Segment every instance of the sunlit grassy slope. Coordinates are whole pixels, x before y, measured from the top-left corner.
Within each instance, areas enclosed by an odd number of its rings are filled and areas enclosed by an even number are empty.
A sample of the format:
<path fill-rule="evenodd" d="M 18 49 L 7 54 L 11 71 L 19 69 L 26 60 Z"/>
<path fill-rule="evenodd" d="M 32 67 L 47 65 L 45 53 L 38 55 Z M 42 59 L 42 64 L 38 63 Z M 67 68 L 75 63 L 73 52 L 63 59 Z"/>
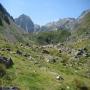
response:
<path fill-rule="evenodd" d="M 12 59 L 14 64 L 13 67 L 7 69 L 2 65 L 0 65 L 0 70 L 2 70 L 6 72 L 4 76 L 2 77 L 0 77 L 0 88 L 1 86 L 6 87 L 10 87 L 12 86 L 20 88 L 20 90 L 90 90 L 90 40 L 89 36 L 90 32 L 89 20 L 90 14 L 89 14 L 83 19 L 81 21 L 75 30 L 75 32 L 72 32 L 72 34 L 66 31 L 56 31 L 55 32 L 53 37 L 53 31 L 51 34 L 50 32 L 40 33 L 38 34 L 39 36 L 32 37 L 34 39 L 38 41 L 42 40 L 42 43 L 44 39 L 45 40 L 43 44 L 45 46 L 40 45 L 40 43 L 39 42 L 31 41 L 31 34 L 27 34 L 23 32 L 23 30 L 18 27 L 12 20 L 10 16 L 3 16 L 2 18 L 2 14 L 5 15 L 5 13 L 7 14 L 6 10 L 3 14 L 3 12 L 0 12 L 0 56 L 3 56 Z M 58 44 L 62 44 L 63 47 L 66 48 L 77 50 L 79 49 L 86 48 L 88 53 L 88 57 L 80 56 L 82 57 L 77 58 L 73 55 L 67 51 L 64 51 L 64 50 L 60 52 L 60 48 L 56 48 L 56 47 Z M 56 60 L 53 62 L 48 62 L 47 63 L 48 59 L 52 60 Z M 23 54 L 16 54 L 17 50 L 18 50 Z M 55 77 L 59 76 L 63 79 L 59 80 Z M 52 46 L 51 48 L 49 45 L 53 43 L 51 42 L 55 42 Z M 43 53 L 43 50 L 47 52 L 49 53 Z M 8 47 L 10 50 L 9 52 L 7 49 Z M 7 18 L 5 19 L 5 21 L 3 17 Z M 70 35 L 71 37 L 69 38 L 68 36 Z M 8 23 L 8 19 L 10 19 L 9 21 Z M 61 42 L 62 40 L 63 42 L 63 43 Z M 48 44 L 49 46 L 46 45 Z M 57 38 L 56 36 L 57 34 Z M 64 34 L 64 38 L 63 36 Z M 74 36 L 74 40 L 73 38 Z"/>
<path fill-rule="evenodd" d="M 11 52 L 7 51 L 0 51 L 0 55 L 6 56 L 7 57 L 11 57 L 13 60 L 14 64 L 12 68 L 8 69 L 6 69 L 6 75 L 5 75 L 1 78 L 0 79 L 0 85 L 3 86 L 16 86 L 20 88 L 22 90 L 61 90 L 63 89 L 68 90 L 69 87 L 69 90 L 82 90 L 79 88 L 83 87 L 87 87 L 88 89 L 89 90 L 90 84 L 90 79 L 87 77 L 85 77 L 86 72 L 88 71 L 89 67 L 87 63 L 88 61 L 90 64 L 90 57 L 86 58 L 80 58 L 81 61 L 76 61 L 70 60 L 70 55 L 64 52 L 65 53 L 60 54 L 57 49 L 53 48 L 48 49 L 50 53 L 49 55 L 59 58 L 57 60 L 57 62 L 53 63 L 49 63 L 45 61 L 45 55 L 47 56 L 47 54 L 44 54 L 41 51 L 43 50 L 39 48 L 40 46 L 31 45 L 33 46 L 31 47 L 25 46 L 25 44 L 24 43 L 22 48 L 19 43 L 15 44 L 14 45 L 1 40 L 0 43 L 0 48 L 11 48 Z M 27 53 L 33 58 L 31 59 L 30 59 L 22 55 L 23 56 L 13 53 L 17 51 L 15 50 L 19 50 L 23 52 L 23 53 Z M 89 45 L 90 41 L 87 40 L 87 41 L 83 41 L 79 42 L 81 44 L 75 43 L 75 48 L 83 47 L 82 46 L 82 44 L 86 46 L 86 44 L 88 41 L 88 43 Z M 56 77 L 57 75 L 61 75 L 64 79 L 65 80 L 57 80 Z M 72 67 L 68 66 L 65 66 L 63 61 L 65 61 L 69 64 L 67 65 L 71 64 L 73 65 Z M 72 63 L 76 63 L 75 65 Z M 84 65 L 85 64 L 87 65 Z"/>

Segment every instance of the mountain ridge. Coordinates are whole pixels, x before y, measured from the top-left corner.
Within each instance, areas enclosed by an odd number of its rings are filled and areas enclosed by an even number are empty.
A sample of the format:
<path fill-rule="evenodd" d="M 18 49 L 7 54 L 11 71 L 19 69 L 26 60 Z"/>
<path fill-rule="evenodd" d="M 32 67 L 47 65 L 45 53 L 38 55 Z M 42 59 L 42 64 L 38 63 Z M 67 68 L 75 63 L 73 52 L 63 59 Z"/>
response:
<path fill-rule="evenodd" d="M 64 29 L 65 30 L 66 29 L 66 30 L 74 30 L 74 28 L 76 26 L 76 24 L 78 24 L 78 23 L 80 19 L 83 18 L 86 14 L 90 12 L 90 10 L 89 9 L 82 12 L 81 15 L 78 17 L 77 18 L 71 18 L 70 16 L 69 18 L 63 18 L 63 19 L 60 19 L 58 21 L 51 22 L 44 25 L 42 25 L 42 26 L 38 25 L 38 29 L 32 20 L 29 19 L 29 16 L 26 15 L 24 14 L 20 15 L 17 19 L 15 19 L 17 25 L 21 26 L 21 28 L 23 28 L 27 32 L 53 31 L 53 30 Z M 24 20 L 24 22 L 23 21 L 20 21 L 19 17 L 21 16 L 24 15 L 25 17 L 22 18 L 25 18 L 28 17 L 29 20 L 30 20 L 28 23 L 29 23 L 29 25 L 30 27 L 27 28 L 31 30 L 29 31 L 26 29 L 26 23 L 28 22 Z M 30 29 L 31 27 L 32 29 Z M 26 22 L 24 23 L 24 22 Z M 33 24 L 33 25 L 32 25 Z M 31 25 L 31 26 L 30 26 Z"/>

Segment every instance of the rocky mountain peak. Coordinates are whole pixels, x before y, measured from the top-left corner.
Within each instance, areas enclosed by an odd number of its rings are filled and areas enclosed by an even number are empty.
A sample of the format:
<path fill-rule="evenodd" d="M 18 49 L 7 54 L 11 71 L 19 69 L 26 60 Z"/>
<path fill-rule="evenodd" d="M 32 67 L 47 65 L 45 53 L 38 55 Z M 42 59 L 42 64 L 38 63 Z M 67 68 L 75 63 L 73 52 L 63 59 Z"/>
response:
<path fill-rule="evenodd" d="M 34 30 L 34 24 L 30 17 L 24 14 L 21 15 L 17 18 L 15 20 L 16 24 L 20 26 L 22 28 L 27 32 L 33 32 Z"/>

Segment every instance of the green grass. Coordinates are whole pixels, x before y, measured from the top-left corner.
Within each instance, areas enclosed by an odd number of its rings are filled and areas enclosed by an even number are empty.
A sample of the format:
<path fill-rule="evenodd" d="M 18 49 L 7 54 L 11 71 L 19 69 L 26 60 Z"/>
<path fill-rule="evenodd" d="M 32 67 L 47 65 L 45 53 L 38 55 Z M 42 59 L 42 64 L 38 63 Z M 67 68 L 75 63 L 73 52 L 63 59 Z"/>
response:
<path fill-rule="evenodd" d="M 70 59 L 71 57 L 72 56 L 66 53 L 68 52 L 65 52 L 59 53 L 57 49 L 55 48 L 50 48 L 47 50 L 51 53 L 49 55 L 54 56 L 52 57 L 57 57 L 56 63 L 50 63 L 46 62 L 44 57 L 48 55 L 42 53 L 41 54 L 42 50 L 43 49 L 37 48 L 36 49 L 37 45 L 31 43 L 31 46 L 33 47 L 29 47 L 22 43 L 23 47 L 20 46 L 20 43 L 13 44 L 3 40 L 0 40 L 0 48 L 11 48 L 11 50 L 12 52 L 16 52 L 16 50 L 19 50 L 23 52 L 21 53 L 28 53 L 34 59 L 29 60 L 28 58 L 23 56 L 24 55 L 20 55 L 12 53 L 11 53 L 8 51 L 0 51 L 0 55 L 6 56 L 7 57 L 11 57 L 14 63 L 13 67 L 8 69 L 6 69 L 6 75 L 5 75 L 1 78 L 0 79 L 0 86 L 16 86 L 20 88 L 22 90 L 60 90 L 65 89 L 63 90 L 68 90 L 68 86 L 69 88 L 69 90 L 80 90 L 80 88 L 77 84 L 76 81 L 79 82 L 80 86 L 87 86 L 88 88 L 90 87 L 89 82 L 90 84 L 90 79 L 84 76 L 84 75 L 89 68 L 90 67 L 86 65 L 86 66 L 83 64 L 87 64 L 89 62 L 90 58 L 85 58 L 81 57 L 80 60 L 81 61 L 77 61 Z M 79 42 L 75 42 L 75 43 L 70 45 L 69 47 L 72 47 L 78 49 L 78 48 L 87 46 L 89 50 L 89 40 L 85 41 L 86 40 L 83 40 Z M 56 78 L 57 75 L 61 75 L 64 79 L 63 81 L 58 81 Z M 67 66 L 70 64 L 74 65 L 71 67 Z M 64 63 L 68 64 L 66 67 L 64 64 Z M 34 63 L 37 62 L 37 64 Z M 88 45 L 87 43 L 88 41 Z"/>

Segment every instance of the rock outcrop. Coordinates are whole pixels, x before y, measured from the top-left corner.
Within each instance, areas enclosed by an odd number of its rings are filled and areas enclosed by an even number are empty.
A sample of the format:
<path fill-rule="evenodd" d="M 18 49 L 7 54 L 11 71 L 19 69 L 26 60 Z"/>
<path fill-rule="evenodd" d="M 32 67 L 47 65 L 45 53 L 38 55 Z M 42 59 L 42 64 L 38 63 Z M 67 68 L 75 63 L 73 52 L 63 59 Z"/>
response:
<path fill-rule="evenodd" d="M 0 56 L 0 63 L 4 64 L 6 67 L 7 68 L 11 67 L 14 63 L 13 62 L 11 58 L 8 58 Z"/>

